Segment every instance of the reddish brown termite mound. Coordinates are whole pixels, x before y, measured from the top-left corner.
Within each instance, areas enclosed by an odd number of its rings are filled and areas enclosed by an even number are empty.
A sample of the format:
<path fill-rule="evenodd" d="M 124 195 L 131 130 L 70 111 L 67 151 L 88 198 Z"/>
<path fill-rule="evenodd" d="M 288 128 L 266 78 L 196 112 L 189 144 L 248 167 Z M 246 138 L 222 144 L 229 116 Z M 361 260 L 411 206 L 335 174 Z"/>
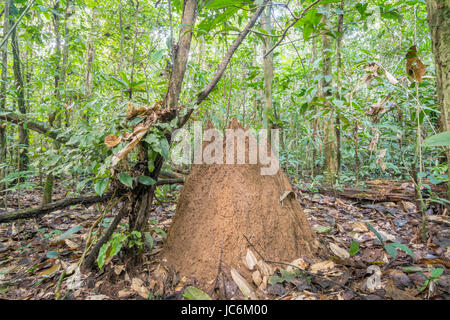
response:
<path fill-rule="evenodd" d="M 182 189 L 173 223 L 169 229 L 167 241 L 162 252 L 163 261 L 182 275 L 195 279 L 204 284 L 211 284 L 217 276 L 220 257 L 222 252 L 221 265 L 245 270 L 243 259 L 250 246 L 244 235 L 267 260 L 290 262 L 302 256 L 313 257 L 317 251 L 318 242 L 286 177 L 280 168 L 275 175 L 261 175 L 261 165 L 258 160 L 258 164 L 202 164 L 194 165 Z M 228 128 L 243 129 L 234 118 Z M 247 151 L 249 143 L 247 139 L 246 144 Z"/>

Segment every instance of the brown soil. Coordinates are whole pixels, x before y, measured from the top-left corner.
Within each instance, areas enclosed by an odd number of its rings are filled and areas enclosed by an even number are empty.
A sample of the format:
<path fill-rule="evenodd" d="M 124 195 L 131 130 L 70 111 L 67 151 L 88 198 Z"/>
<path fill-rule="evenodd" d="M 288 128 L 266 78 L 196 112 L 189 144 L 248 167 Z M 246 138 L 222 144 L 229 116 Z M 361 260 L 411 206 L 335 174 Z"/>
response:
<path fill-rule="evenodd" d="M 290 185 L 281 168 L 276 175 L 260 175 L 261 164 L 248 164 L 238 165 L 222 164 L 204 165 L 193 165 L 190 175 L 187 178 L 181 193 L 172 225 L 169 229 L 168 236 L 162 255 L 168 265 L 184 276 L 197 279 L 200 283 L 209 284 L 216 278 L 222 249 L 222 264 L 241 270 L 245 270 L 243 259 L 249 246 L 244 234 L 264 257 L 269 260 L 289 262 L 302 256 L 313 257 L 317 250 L 318 243 L 302 210 L 300 204 L 292 192 L 280 202 L 280 197 L 288 191 L 293 191 Z M 234 119 L 230 126 L 234 127 L 239 126 Z"/>

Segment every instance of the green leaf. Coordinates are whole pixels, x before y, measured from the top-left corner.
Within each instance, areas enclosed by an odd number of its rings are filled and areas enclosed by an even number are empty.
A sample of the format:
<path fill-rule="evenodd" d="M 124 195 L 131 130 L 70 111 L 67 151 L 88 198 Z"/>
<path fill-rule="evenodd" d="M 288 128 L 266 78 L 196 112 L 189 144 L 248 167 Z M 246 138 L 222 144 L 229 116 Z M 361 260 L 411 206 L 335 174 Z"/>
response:
<path fill-rule="evenodd" d="M 430 147 L 433 146 L 450 146 L 450 131 L 445 131 L 447 132 L 440 133 L 427 138 L 423 143 L 424 144 L 421 145 Z"/>
<path fill-rule="evenodd" d="M 389 254 L 395 259 L 397 256 L 397 249 L 391 244 L 393 243 L 389 244 L 388 244 L 384 246 L 384 247 Z"/>
<path fill-rule="evenodd" d="M 156 182 L 155 180 L 148 176 L 139 176 L 137 180 L 138 180 L 139 183 L 150 186 L 150 185 L 154 185 Z"/>
<path fill-rule="evenodd" d="M 71 228 L 64 232 L 58 239 L 58 241 L 63 240 L 70 237 L 71 236 L 75 233 L 83 229 L 83 226 L 79 225 Z"/>
<path fill-rule="evenodd" d="M 316 227 L 315 228 L 316 232 L 320 234 L 321 233 L 327 233 L 331 232 L 332 228 L 328 226 L 318 226 Z"/>
<path fill-rule="evenodd" d="M 165 49 L 161 49 L 156 51 L 152 54 L 151 58 L 152 62 L 156 63 L 160 61 L 165 51 Z"/>
<path fill-rule="evenodd" d="M 350 256 L 354 256 L 360 249 L 359 243 L 357 241 L 353 240 L 351 244 L 351 246 L 349 252 Z"/>
<path fill-rule="evenodd" d="M 165 239 L 166 237 L 167 239 L 167 235 L 165 231 L 159 228 L 155 228 L 151 230 L 160 236 Z"/>
<path fill-rule="evenodd" d="M 281 277 L 277 276 L 270 276 L 268 280 L 268 282 L 270 285 L 274 285 L 278 283 L 282 283 L 283 281 L 283 279 Z"/>
<path fill-rule="evenodd" d="M 109 178 L 104 178 L 106 179 L 102 179 L 96 182 L 95 186 L 94 184 L 94 189 L 97 194 L 101 196 L 102 195 L 103 195 L 107 188 L 109 180 Z"/>
<path fill-rule="evenodd" d="M 129 175 L 123 172 L 122 172 L 118 174 L 118 177 L 119 181 L 130 188 L 134 187 L 133 186 L 133 178 Z"/>
<path fill-rule="evenodd" d="M 169 154 L 170 146 L 166 138 L 164 137 L 163 137 L 160 142 L 161 151 L 161 155 L 166 159 L 168 159 Z"/>
<path fill-rule="evenodd" d="M 442 268 L 433 268 L 431 272 L 431 277 L 434 278 L 438 278 L 444 271 L 444 269 Z"/>
<path fill-rule="evenodd" d="M 280 271 L 282 278 L 283 281 L 289 282 L 293 281 L 295 277 L 294 274 L 283 269 L 280 270 Z"/>
<path fill-rule="evenodd" d="M 154 248 L 154 242 L 153 238 L 149 232 L 145 232 L 144 234 L 145 240 L 148 244 L 151 250 L 152 249 Z"/>
<path fill-rule="evenodd" d="M 58 252 L 54 251 L 48 251 L 46 255 L 47 258 L 53 259 L 58 257 L 59 256 Z"/>
<path fill-rule="evenodd" d="M 197 288 L 192 286 L 188 286 L 184 291 L 183 296 L 184 297 L 187 299 L 192 300 L 212 300 L 210 296 L 201 290 Z"/>
<path fill-rule="evenodd" d="M 97 262 L 99 269 L 103 269 L 102 268 L 104 265 L 106 257 L 107 250 L 109 249 L 110 243 L 108 242 L 104 244 L 103 244 L 99 251 L 99 254 L 97 258 Z"/>
<path fill-rule="evenodd" d="M 397 249 L 401 250 L 407 253 L 413 257 L 415 258 L 415 256 L 411 249 L 405 245 L 399 243 L 393 242 L 395 243 L 391 243 L 384 246 L 387 252 L 395 259 L 397 256 Z"/>
<path fill-rule="evenodd" d="M 369 230 L 373 232 L 377 237 L 381 243 L 382 244 L 384 244 L 384 242 L 381 235 L 376 231 L 376 229 L 372 227 L 369 223 L 366 223 L 367 227 L 368 225 Z"/>
<path fill-rule="evenodd" d="M 427 287 L 430 281 L 431 280 L 426 280 L 424 284 L 419 290 L 419 292 L 420 292 L 424 291 Z"/>

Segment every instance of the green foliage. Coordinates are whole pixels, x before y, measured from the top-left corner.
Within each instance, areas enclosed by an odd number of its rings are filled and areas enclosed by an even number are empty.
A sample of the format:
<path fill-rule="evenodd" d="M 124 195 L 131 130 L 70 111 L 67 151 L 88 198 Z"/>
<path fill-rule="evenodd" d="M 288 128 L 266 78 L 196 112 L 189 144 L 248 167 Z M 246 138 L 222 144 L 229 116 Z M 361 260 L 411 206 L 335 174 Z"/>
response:
<path fill-rule="evenodd" d="M 405 252 L 414 258 L 415 258 L 415 256 L 411 249 L 405 245 L 398 243 L 394 242 L 387 244 L 385 244 L 382 237 L 378 231 L 368 223 L 365 224 L 368 226 L 369 230 L 373 232 L 379 240 L 381 244 L 389 255 L 390 255 L 395 259 L 397 256 L 397 250 L 401 250 Z"/>
<path fill-rule="evenodd" d="M 360 248 L 359 243 L 357 241 L 353 240 L 352 241 L 349 252 L 350 256 L 354 256 L 355 255 L 359 252 Z"/>
<path fill-rule="evenodd" d="M 419 292 L 422 292 L 434 282 L 436 282 L 440 280 L 440 276 L 443 274 L 444 270 L 443 268 L 434 268 L 431 270 L 431 274 L 432 275 L 428 276 L 421 272 L 419 272 L 426 280 L 423 285 L 419 290 Z"/>
<path fill-rule="evenodd" d="M 183 297 L 190 300 L 212 300 L 210 296 L 201 290 L 197 288 L 192 286 L 187 286 L 189 287 L 186 287 L 183 293 Z"/>
<path fill-rule="evenodd" d="M 440 133 L 427 138 L 423 143 L 423 146 L 429 146 L 427 147 L 436 146 L 450 146 L 450 131 L 445 131 L 447 132 Z"/>

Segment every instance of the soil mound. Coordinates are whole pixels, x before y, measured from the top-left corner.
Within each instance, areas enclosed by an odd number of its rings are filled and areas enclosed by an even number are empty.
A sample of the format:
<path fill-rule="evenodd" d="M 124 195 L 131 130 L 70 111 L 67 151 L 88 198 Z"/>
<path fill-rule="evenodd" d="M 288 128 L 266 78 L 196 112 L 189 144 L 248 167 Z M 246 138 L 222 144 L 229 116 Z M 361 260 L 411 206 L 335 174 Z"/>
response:
<path fill-rule="evenodd" d="M 245 269 L 243 259 L 249 246 L 244 234 L 265 258 L 271 260 L 289 262 L 302 256 L 313 257 L 318 247 L 318 243 L 288 181 L 281 168 L 276 175 L 260 175 L 261 164 L 201 164 L 193 166 L 181 192 L 173 222 L 168 232 L 168 237 L 161 255 L 168 265 L 184 276 L 194 278 L 201 283 L 211 283 L 217 276 L 220 254 L 222 249 L 222 265 L 233 267 L 239 270 Z M 235 119 L 230 124 L 231 128 L 240 127 Z"/>

